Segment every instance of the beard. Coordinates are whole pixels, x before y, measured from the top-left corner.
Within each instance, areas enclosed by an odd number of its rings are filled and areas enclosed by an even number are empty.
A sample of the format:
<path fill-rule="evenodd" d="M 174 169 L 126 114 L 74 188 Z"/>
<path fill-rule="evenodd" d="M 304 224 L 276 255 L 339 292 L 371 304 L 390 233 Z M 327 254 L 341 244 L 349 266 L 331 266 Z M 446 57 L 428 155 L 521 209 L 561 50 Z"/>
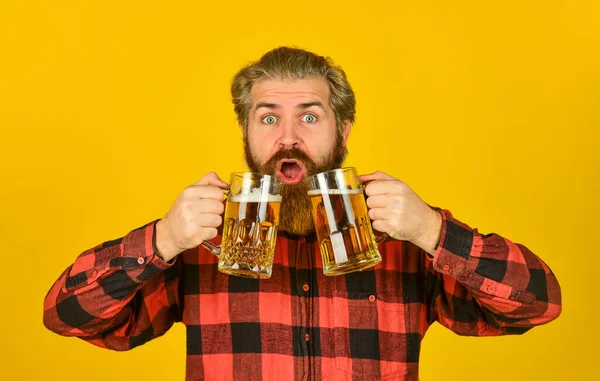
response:
<path fill-rule="evenodd" d="M 244 139 L 245 158 L 248 166 L 251 171 L 276 177 L 277 166 L 279 161 L 285 159 L 294 159 L 303 163 L 307 170 L 305 179 L 298 184 L 290 185 L 282 182 L 281 194 L 282 198 L 279 221 L 279 230 L 292 235 L 307 235 L 315 230 L 312 215 L 311 203 L 308 194 L 308 184 L 304 180 L 308 177 L 322 172 L 341 167 L 347 155 L 347 149 L 343 143 L 343 136 L 339 133 L 329 154 L 319 163 L 315 162 L 304 152 L 297 148 L 283 148 L 276 152 L 265 164 L 261 165 L 254 157 L 248 143 L 248 138 Z"/>

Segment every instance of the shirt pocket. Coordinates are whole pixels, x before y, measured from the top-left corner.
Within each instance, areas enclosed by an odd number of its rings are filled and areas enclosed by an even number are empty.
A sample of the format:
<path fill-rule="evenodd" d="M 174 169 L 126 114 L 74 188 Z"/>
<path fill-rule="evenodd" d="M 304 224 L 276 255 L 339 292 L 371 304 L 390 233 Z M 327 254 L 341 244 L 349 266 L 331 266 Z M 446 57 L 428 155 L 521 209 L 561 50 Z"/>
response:
<path fill-rule="evenodd" d="M 390 303 L 379 300 L 377 293 L 350 292 L 333 290 L 333 320 L 335 365 L 338 369 L 369 380 L 386 379 L 406 373 L 407 369 L 408 354 L 411 350 L 410 345 L 412 341 L 408 339 L 406 319 L 408 305 L 401 303 Z"/>

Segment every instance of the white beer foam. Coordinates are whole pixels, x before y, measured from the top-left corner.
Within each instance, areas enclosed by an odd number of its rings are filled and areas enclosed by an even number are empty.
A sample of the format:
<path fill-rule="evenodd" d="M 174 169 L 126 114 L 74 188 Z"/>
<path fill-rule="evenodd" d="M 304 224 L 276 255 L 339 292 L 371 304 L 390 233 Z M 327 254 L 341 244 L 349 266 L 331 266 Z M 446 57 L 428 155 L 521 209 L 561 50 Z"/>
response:
<path fill-rule="evenodd" d="M 238 194 L 230 197 L 230 201 L 239 203 L 240 202 L 251 202 L 255 203 L 262 202 L 282 202 L 282 195 L 274 195 L 270 194 L 264 195 L 262 190 L 257 188 L 253 188 L 249 194 Z M 266 195 L 266 200 L 264 199 Z"/>
<path fill-rule="evenodd" d="M 363 190 L 359 189 L 329 189 L 325 190 L 317 189 L 316 190 L 312 190 L 308 191 L 308 196 L 323 195 L 348 195 L 361 194 Z"/>

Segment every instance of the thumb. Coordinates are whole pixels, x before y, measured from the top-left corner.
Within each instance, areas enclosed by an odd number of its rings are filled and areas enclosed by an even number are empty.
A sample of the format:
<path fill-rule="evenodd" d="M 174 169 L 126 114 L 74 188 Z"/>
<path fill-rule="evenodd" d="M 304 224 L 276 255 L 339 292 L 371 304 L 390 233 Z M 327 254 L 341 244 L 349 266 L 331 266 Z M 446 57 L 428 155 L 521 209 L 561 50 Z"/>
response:
<path fill-rule="evenodd" d="M 370 174 L 361 175 L 359 176 L 359 180 L 364 183 L 377 180 L 394 180 L 395 178 L 385 173 L 380 171 L 377 171 Z"/>
<path fill-rule="evenodd" d="M 209 172 L 195 183 L 193 184 L 196 185 L 212 185 L 225 189 L 229 188 L 229 185 L 225 182 L 214 172 Z"/>

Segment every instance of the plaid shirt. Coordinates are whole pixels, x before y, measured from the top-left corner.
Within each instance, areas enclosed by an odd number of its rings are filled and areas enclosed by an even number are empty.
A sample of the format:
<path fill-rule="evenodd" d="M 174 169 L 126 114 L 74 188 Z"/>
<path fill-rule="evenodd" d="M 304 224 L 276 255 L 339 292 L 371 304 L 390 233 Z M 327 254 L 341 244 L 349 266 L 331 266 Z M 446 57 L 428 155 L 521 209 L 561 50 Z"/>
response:
<path fill-rule="evenodd" d="M 185 251 L 170 263 L 164 263 L 153 251 L 154 222 L 131 232 L 123 238 L 108 242 L 82 253 L 54 284 L 45 298 L 44 324 L 51 330 L 64 336 L 76 336 L 98 346 L 115 350 L 129 350 L 163 334 L 177 321 L 187 326 L 187 380 L 283 380 L 357 380 L 362 379 L 417 380 L 420 344 L 429 326 L 436 321 L 460 335 L 483 336 L 524 333 L 532 327 L 556 319 L 561 311 L 560 287 L 548 266 L 525 247 L 494 234 L 484 235 L 453 218 L 448 211 L 442 211 L 443 221 L 441 241 L 433 258 L 411 243 L 389 239 L 378 247 L 384 261 L 369 270 L 336 277 L 324 277 L 317 243 L 314 237 L 278 236 L 272 277 L 265 281 L 225 275 L 217 270 L 217 258 L 202 248 Z"/>

